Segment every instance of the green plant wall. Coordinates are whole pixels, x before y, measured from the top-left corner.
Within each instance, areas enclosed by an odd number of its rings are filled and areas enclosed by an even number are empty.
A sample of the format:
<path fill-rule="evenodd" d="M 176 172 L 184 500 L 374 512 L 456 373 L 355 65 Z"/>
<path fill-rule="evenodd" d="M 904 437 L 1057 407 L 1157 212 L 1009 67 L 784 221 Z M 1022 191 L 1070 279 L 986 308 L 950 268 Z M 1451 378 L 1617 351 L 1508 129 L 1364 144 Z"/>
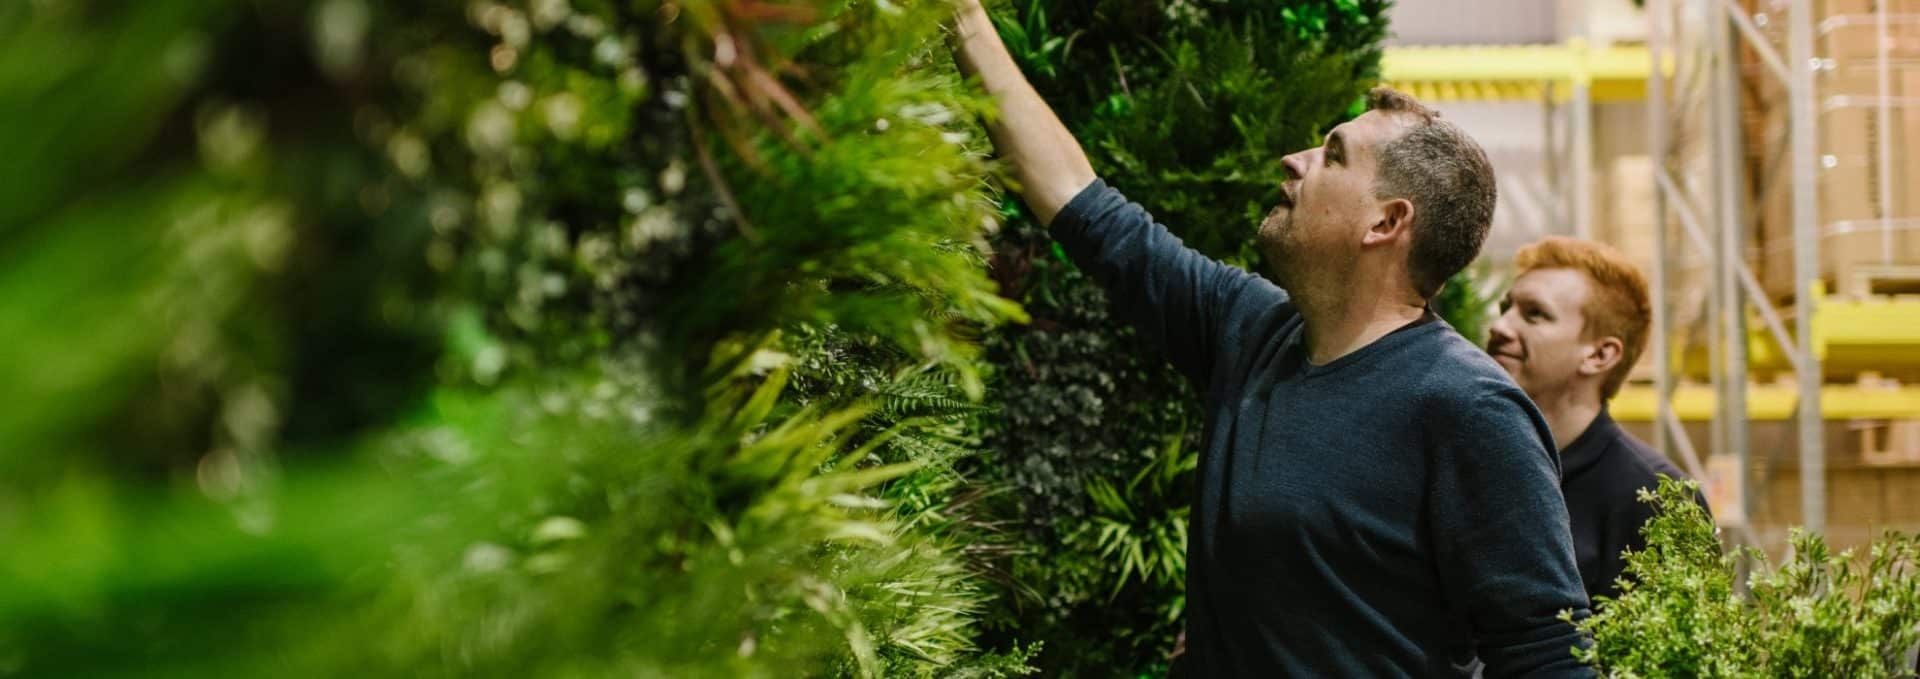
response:
<path fill-rule="evenodd" d="M 974 335 L 1023 313 L 994 292 L 978 235 L 993 216 L 983 138 L 967 125 L 982 103 L 961 87 L 941 38 L 950 9 L 938 4 L 528 1 L 435 3 L 48 0 L 0 7 L 0 146 L 0 293 L 9 407 L 0 416 L 0 676 L 1003 676 L 1027 672 L 1030 644 L 980 645 L 977 629 L 993 590 L 969 547 L 994 543 L 970 506 L 994 487 L 961 471 L 978 446 L 967 426 L 983 393 Z"/>
<path fill-rule="evenodd" d="M 974 119 L 990 107 L 957 76 L 943 40 L 946 4 L 552 0 L 398 3 L 339 0 L 40 1 L 0 6 L 0 239 L 0 377 L 10 406 L 0 410 L 0 676 L 962 676 L 1159 674 L 1178 629 L 1195 430 L 1183 386 L 1109 319 L 1101 296 L 1012 204 L 989 193 L 997 172 Z M 1376 65 L 1384 2 L 1036 3 L 999 10 L 1017 55 L 1092 151 L 1101 172 L 1210 254 L 1255 267 L 1250 230 L 1278 184 L 1280 152 L 1306 146 L 1357 102 Z"/>

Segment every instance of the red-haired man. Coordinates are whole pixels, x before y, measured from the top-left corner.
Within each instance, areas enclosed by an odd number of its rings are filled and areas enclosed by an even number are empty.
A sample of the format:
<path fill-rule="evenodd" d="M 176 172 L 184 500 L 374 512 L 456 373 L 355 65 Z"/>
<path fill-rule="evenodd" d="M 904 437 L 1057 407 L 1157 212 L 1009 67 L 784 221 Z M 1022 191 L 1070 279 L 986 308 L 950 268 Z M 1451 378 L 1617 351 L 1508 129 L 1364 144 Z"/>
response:
<path fill-rule="evenodd" d="M 1502 302 L 1502 314 L 1491 327 L 1487 350 L 1533 400 L 1548 422 L 1561 457 L 1562 489 L 1568 507 L 1578 569 L 1589 597 L 1617 595 L 1616 581 L 1625 566 L 1621 551 L 1645 547 L 1639 529 L 1651 515 L 1651 506 L 1637 501 L 1637 490 L 1657 486 L 1658 475 L 1685 478 L 1674 465 L 1620 428 L 1609 415 L 1606 404 L 1616 395 L 1647 344 L 1652 315 L 1647 282 L 1637 267 L 1612 248 L 1592 242 L 1554 236 L 1522 248 L 1514 258 L 1519 275 Z"/>

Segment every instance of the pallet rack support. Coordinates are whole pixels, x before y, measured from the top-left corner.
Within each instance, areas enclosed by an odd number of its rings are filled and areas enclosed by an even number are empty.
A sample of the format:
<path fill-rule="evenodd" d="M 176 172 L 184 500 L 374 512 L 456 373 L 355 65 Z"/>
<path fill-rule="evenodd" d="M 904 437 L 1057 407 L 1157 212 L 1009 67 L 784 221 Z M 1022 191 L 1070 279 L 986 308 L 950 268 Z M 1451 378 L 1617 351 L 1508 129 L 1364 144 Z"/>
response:
<path fill-rule="evenodd" d="M 1824 534 L 1826 507 L 1824 424 L 1820 402 L 1822 376 L 1810 330 L 1816 301 L 1811 284 L 1818 277 L 1817 198 L 1815 194 L 1815 147 L 1814 70 L 1818 64 L 1813 47 L 1812 0 L 1791 0 L 1789 14 L 1789 75 L 1791 167 L 1792 176 L 1795 312 L 1796 334 L 1798 405 L 1802 522 L 1808 530 Z"/>
<path fill-rule="evenodd" d="M 1658 450 L 1675 453 L 1697 477 L 1704 465 L 1672 404 L 1678 381 L 1674 360 L 1686 354 L 1687 329 L 1674 327 L 1674 262 L 1688 243 L 1708 259 L 1706 348 L 1714 397 L 1710 454 L 1732 456 L 1738 469 L 1729 482 L 1739 500 L 1737 517 L 1722 517 L 1739 529 L 1738 539 L 1759 546 L 1751 524 L 1762 508 L 1748 433 L 1749 354 L 1747 345 L 1749 308 L 1759 312 L 1795 375 L 1794 419 L 1797 423 L 1803 524 L 1818 532 L 1825 528 L 1825 454 L 1821 394 L 1822 372 L 1812 330 L 1819 296 L 1815 291 L 1819 263 L 1816 218 L 1813 74 L 1820 64 L 1814 57 L 1811 0 L 1789 0 L 1788 58 L 1782 59 L 1735 0 L 1652 0 L 1648 5 L 1650 68 L 1648 95 L 1650 151 L 1655 161 L 1655 270 L 1653 274 L 1655 381 L 1654 437 Z M 1791 196 L 1793 208 L 1794 302 L 1793 333 L 1788 333 L 1744 258 L 1745 236 L 1752 218 L 1747 207 L 1736 64 L 1742 42 L 1756 51 L 1772 76 L 1784 78 L 1789 94 Z M 1673 177 L 1674 127 L 1693 114 L 1698 98 L 1705 98 L 1705 129 L 1710 172 L 1706 216 L 1695 206 L 1694 187 Z M 1706 18 L 1702 34 L 1689 35 L 1681 15 Z M 1669 215 L 1678 216 L 1680 240 L 1676 243 Z M 1690 85 L 1704 78 L 1703 92 Z M 1677 81 L 1667 79 L 1669 61 Z"/>

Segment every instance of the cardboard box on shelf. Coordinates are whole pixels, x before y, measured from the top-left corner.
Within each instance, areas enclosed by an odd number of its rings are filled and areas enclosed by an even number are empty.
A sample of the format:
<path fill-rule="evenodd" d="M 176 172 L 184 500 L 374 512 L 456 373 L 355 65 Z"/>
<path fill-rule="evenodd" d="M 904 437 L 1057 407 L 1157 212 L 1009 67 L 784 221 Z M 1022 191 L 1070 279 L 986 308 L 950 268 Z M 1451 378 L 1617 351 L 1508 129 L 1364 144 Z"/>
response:
<path fill-rule="evenodd" d="M 1908 265 L 1920 264 L 1920 234 L 1898 222 L 1886 223 L 1870 220 L 1852 222 L 1838 222 L 1825 226 L 1821 240 L 1822 277 L 1839 283 L 1849 276 L 1855 268 L 1863 266 Z M 1838 285 L 1829 289 L 1839 290 Z"/>
<path fill-rule="evenodd" d="M 1816 16 L 1823 19 L 1837 15 L 1852 14 L 1875 14 L 1881 5 L 1885 5 L 1889 14 L 1900 14 L 1920 12 L 1920 0 L 1817 0 L 1815 7 Z"/>
<path fill-rule="evenodd" d="M 1894 193 L 1910 196 L 1920 192 L 1920 159 L 1920 129 L 1920 101 L 1909 100 L 1909 104 L 1889 113 L 1895 117 L 1892 123 L 1900 128 L 1903 139 L 1909 142 L 1909 146 L 1895 150 L 1893 155 L 1895 171 L 1899 173 L 1894 188 Z M 1920 97 L 1920 68 L 1903 73 L 1904 91 L 1915 97 Z M 1909 200 L 1920 201 L 1920 197 Z"/>
<path fill-rule="evenodd" d="M 1920 178 L 1920 162 L 1909 152 L 1909 130 L 1920 129 L 1920 107 L 1897 107 L 1889 110 L 1889 125 L 1882 127 L 1876 105 L 1835 105 L 1823 110 L 1817 123 L 1816 181 L 1821 207 L 1815 221 L 1825 223 L 1839 220 L 1909 215 L 1908 203 L 1920 201 L 1920 197 L 1911 197 L 1914 178 Z M 1791 218 L 1790 188 L 1792 179 L 1790 166 L 1782 164 L 1768 181 L 1768 195 L 1763 197 L 1763 225 Z M 1884 178 L 1879 159 L 1882 130 L 1886 132 L 1889 177 Z M 1784 115 L 1771 115 L 1766 139 L 1774 139 L 1784 121 Z M 1883 206 L 1878 186 L 1885 180 L 1889 185 L 1892 201 Z M 1781 153 L 1786 149 L 1770 149 Z"/>
<path fill-rule="evenodd" d="M 1859 59 L 1829 60 L 1815 73 L 1816 100 L 1826 104 L 1837 97 L 1874 97 L 1880 95 L 1879 59 L 1872 56 Z M 1920 59 L 1904 59 L 1888 58 L 1887 63 L 1889 77 L 1886 89 L 1887 96 L 1896 98 L 1920 95 L 1914 88 L 1915 84 L 1909 76 L 1920 69 Z"/>
<path fill-rule="evenodd" d="M 1817 123 L 1819 138 L 1816 148 L 1816 186 L 1819 207 L 1815 219 L 1818 224 L 1860 219 L 1920 217 L 1920 154 L 1908 152 L 1915 146 L 1908 138 L 1920 131 L 1920 100 L 1915 105 L 1889 108 L 1888 125 L 1882 126 L 1876 104 L 1833 104 L 1823 110 Z M 1768 183 L 1768 194 L 1761 197 L 1762 232 L 1783 227 L 1791 220 L 1790 188 L 1792 179 L 1789 166 L 1781 165 Z M 1769 130 L 1765 137 L 1772 140 L 1784 122 L 1784 114 L 1769 115 Z M 1885 149 L 1889 162 L 1883 170 L 1879 160 L 1883 135 L 1887 143 Z M 1913 74 L 1916 84 L 1920 84 L 1920 70 Z M 1880 189 L 1883 183 L 1889 188 L 1884 198 Z"/>
<path fill-rule="evenodd" d="M 1913 221 L 1883 225 L 1875 221 L 1837 222 L 1824 225 L 1820 228 L 1818 262 L 1820 279 L 1827 282 L 1828 290 L 1843 294 L 1869 292 L 1849 289 L 1852 276 L 1862 268 L 1892 265 L 1920 265 L 1920 232 L 1908 227 Z M 1793 251 L 1790 224 L 1782 228 L 1769 228 L 1758 274 L 1764 289 L 1776 302 L 1795 296 Z"/>
<path fill-rule="evenodd" d="M 1819 208 L 1816 220 L 1823 224 L 1845 221 L 1910 218 L 1920 216 L 1920 210 L 1915 209 L 1915 198 L 1904 182 L 1904 160 L 1897 152 L 1890 166 L 1895 175 L 1883 194 L 1880 168 L 1873 158 L 1865 156 L 1828 156 L 1835 166 L 1820 170 L 1816 184 Z"/>
<path fill-rule="evenodd" d="M 1607 216 L 1596 229 L 1595 238 L 1618 250 L 1651 281 L 1655 264 L 1656 215 L 1658 190 L 1651 156 L 1644 154 L 1627 154 L 1611 159 L 1607 175 Z M 1629 381 L 1640 382 L 1650 381 L 1654 378 L 1655 362 L 1650 352 L 1642 352 L 1629 374 Z"/>
<path fill-rule="evenodd" d="M 1746 524 L 1749 520 L 1744 511 L 1744 477 L 1739 466 L 1737 456 L 1723 453 L 1710 455 L 1705 463 L 1709 483 L 1707 497 L 1710 512 L 1719 526 L 1737 526 Z"/>
<path fill-rule="evenodd" d="M 1884 513 L 1885 527 L 1912 531 L 1916 525 L 1920 525 L 1920 465 L 1883 469 L 1881 474 L 1886 495 Z"/>
<path fill-rule="evenodd" d="M 1609 168 L 1607 214 L 1596 225 L 1595 238 L 1617 249 L 1631 261 L 1649 271 L 1653 263 L 1656 190 L 1651 158 L 1643 153 L 1614 157 Z"/>
<path fill-rule="evenodd" d="M 1815 152 L 1821 156 L 1833 156 L 1839 159 L 1873 156 L 1878 153 L 1882 130 L 1877 97 L 1828 97 L 1817 106 Z M 1889 101 L 1887 123 L 1884 127 L 1890 156 L 1898 160 L 1906 157 L 1910 135 L 1920 135 L 1920 95 L 1912 99 L 1897 98 Z M 1766 110 L 1759 138 L 1769 152 L 1787 153 L 1787 147 L 1773 148 L 1773 143 L 1788 144 L 1790 139 L 1786 106 L 1782 104 Z M 1902 76 L 1920 92 L 1920 69 Z M 1920 163 L 1895 162 L 1894 172 L 1902 172 L 1907 164 L 1920 168 Z M 1832 164 L 1816 158 L 1824 166 Z M 1784 174 L 1779 181 L 1788 181 Z"/>
<path fill-rule="evenodd" d="M 1879 73 L 1881 59 L 1875 54 L 1869 52 L 1863 56 L 1824 59 L 1815 72 L 1815 105 L 1823 108 L 1836 105 L 1869 106 L 1882 92 Z M 1780 125 L 1789 102 L 1789 94 L 1786 84 L 1764 65 L 1756 53 L 1749 49 L 1742 53 L 1742 77 L 1755 94 L 1748 101 L 1754 115 L 1764 121 L 1763 128 L 1774 130 Z M 1920 53 L 1903 56 L 1890 55 L 1886 62 L 1889 78 L 1885 88 L 1885 95 L 1896 100 L 1907 98 L 1920 98 Z M 1915 23 L 1913 30 L 1920 33 L 1920 23 Z"/>
<path fill-rule="evenodd" d="M 1756 255 L 1755 272 L 1768 296 L 1775 301 L 1791 296 L 1793 289 L 1793 265 L 1791 245 L 1791 202 L 1783 196 L 1784 192 L 1775 192 L 1766 199 L 1767 214 L 1763 217 L 1761 229 L 1754 241 Z"/>
<path fill-rule="evenodd" d="M 1556 12 L 1561 36 L 1583 35 L 1594 44 L 1602 44 L 1645 41 L 1648 22 L 1645 11 L 1636 0 L 1560 0 Z"/>
<path fill-rule="evenodd" d="M 1880 526 L 1890 523 L 1892 518 L 1885 500 L 1890 479 L 1887 470 L 1850 466 L 1829 466 L 1826 472 L 1827 500 L 1826 512 L 1828 523 L 1834 526 Z M 1782 470 L 1768 479 L 1764 522 L 1776 525 L 1797 525 L 1802 524 L 1800 494 L 1800 475 L 1798 469 Z"/>
<path fill-rule="evenodd" d="M 1877 57 L 1880 53 L 1880 17 L 1876 13 L 1834 15 L 1823 17 L 1816 29 L 1816 54 L 1821 57 L 1838 60 L 1854 60 Z M 1891 58 L 1911 59 L 1920 57 L 1920 14 L 1906 13 L 1888 13 L 1885 18 L 1885 52 Z"/>
<path fill-rule="evenodd" d="M 1907 133 L 1908 105 L 1889 106 L 1887 125 L 1882 127 L 1877 103 L 1859 98 L 1835 98 L 1821 107 L 1817 124 L 1819 139 L 1815 153 L 1839 158 L 1872 157 L 1879 153 L 1879 141 L 1884 133 L 1892 157 L 1899 158 L 1907 148 Z"/>
<path fill-rule="evenodd" d="M 1920 208 L 1920 61 L 1908 61 L 1890 74 L 1887 120 L 1881 120 L 1877 66 L 1871 61 L 1838 63 L 1820 82 L 1829 94 L 1818 99 L 1815 222 L 1820 245 L 1819 274 L 1832 291 L 1842 292 L 1853 271 L 1864 266 L 1920 264 Z M 1767 181 L 1768 192 L 1758 197 L 1758 228 L 1752 233 L 1757 273 L 1766 291 L 1778 301 L 1794 295 L 1791 166 L 1782 162 Z M 1773 144 L 1788 121 L 1784 102 L 1776 102 L 1764 112 L 1763 143 Z M 1888 162 L 1883 166 L 1879 158 L 1883 138 Z M 1784 151 L 1769 147 L 1768 154 Z"/>
<path fill-rule="evenodd" d="M 1850 423 L 1850 428 L 1858 447 L 1857 452 L 1862 463 L 1877 466 L 1891 466 L 1920 464 L 1920 420 L 1862 420 Z"/>

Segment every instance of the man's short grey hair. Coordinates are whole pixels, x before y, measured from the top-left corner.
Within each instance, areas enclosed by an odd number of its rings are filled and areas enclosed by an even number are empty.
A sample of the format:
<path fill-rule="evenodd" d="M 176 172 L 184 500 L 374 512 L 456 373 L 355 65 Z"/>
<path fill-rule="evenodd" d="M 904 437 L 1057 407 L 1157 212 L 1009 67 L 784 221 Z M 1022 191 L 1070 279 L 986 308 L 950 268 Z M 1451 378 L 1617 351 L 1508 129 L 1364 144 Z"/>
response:
<path fill-rule="evenodd" d="M 1378 168 L 1375 184 L 1376 199 L 1406 198 L 1415 207 L 1409 266 L 1411 281 L 1418 294 L 1431 299 L 1449 278 L 1470 264 L 1478 255 L 1490 227 L 1497 194 L 1492 166 L 1482 147 L 1463 130 L 1405 93 L 1386 87 L 1376 87 L 1367 94 L 1369 110 L 1415 117 L 1417 124 L 1377 150 Z"/>

